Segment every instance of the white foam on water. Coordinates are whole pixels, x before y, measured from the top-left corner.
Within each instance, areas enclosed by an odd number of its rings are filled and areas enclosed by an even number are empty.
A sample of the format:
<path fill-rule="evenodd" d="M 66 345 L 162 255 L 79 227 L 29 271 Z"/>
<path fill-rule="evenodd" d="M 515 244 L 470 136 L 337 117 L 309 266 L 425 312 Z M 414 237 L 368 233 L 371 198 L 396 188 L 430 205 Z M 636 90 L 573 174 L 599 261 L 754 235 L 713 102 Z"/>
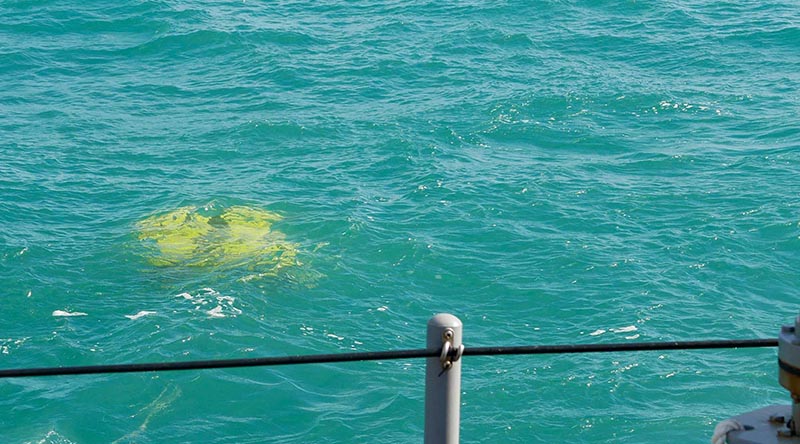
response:
<path fill-rule="evenodd" d="M 636 326 L 632 325 L 628 326 L 627 326 L 616 328 L 612 328 L 608 329 L 612 332 L 617 333 L 624 333 L 633 332 L 638 330 Z"/>
<path fill-rule="evenodd" d="M 223 307 L 219 305 L 218 306 L 206 312 L 211 317 L 218 318 L 222 318 L 226 317 L 226 315 L 222 313 Z"/>
<path fill-rule="evenodd" d="M 607 332 L 616 333 L 626 333 L 635 332 L 639 330 L 635 325 L 631 325 L 627 326 L 612 328 L 604 329 L 600 328 L 590 333 L 589 332 L 589 336 L 598 336 L 603 334 Z M 625 335 L 625 339 L 636 339 L 641 335 L 637 334 L 626 336 Z"/>
<path fill-rule="evenodd" d="M 212 288 L 206 287 L 200 290 L 197 294 L 193 294 L 186 292 L 179 294 L 175 296 L 191 302 L 195 310 L 199 310 L 208 306 L 213 306 L 215 307 L 204 311 L 209 317 L 216 318 L 235 317 L 242 314 L 242 310 L 235 306 L 236 298 L 222 294 Z"/>
<path fill-rule="evenodd" d="M 19 348 L 29 338 L 25 337 L 20 339 L 6 338 L 0 338 L 0 354 L 4 354 L 6 355 L 10 354 L 11 350 Z"/>
<path fill-rule="evenodd" d="M 34 441 L 27 441 L 23 444 L 75 444 L 74 442 L 64 437 L 54 430 L 50 430 L 44 437 L 38 440 Z"/>
<path fill-rule="evenodd" d="M 63 310 L 57 310 L 53 311 L 52 316 L 57 317 L 69 317 L 84 316 L 88 316 L 88 314 L 83 312 L 71 312 Z"/>
<path fill-rule="evenodd" d="M 155 314 L 158 312 L 152 311 L 143 310 L 133 315 L 125 315 L 126 318 L 133 320 L 139 319 L 139 318 Z"/>

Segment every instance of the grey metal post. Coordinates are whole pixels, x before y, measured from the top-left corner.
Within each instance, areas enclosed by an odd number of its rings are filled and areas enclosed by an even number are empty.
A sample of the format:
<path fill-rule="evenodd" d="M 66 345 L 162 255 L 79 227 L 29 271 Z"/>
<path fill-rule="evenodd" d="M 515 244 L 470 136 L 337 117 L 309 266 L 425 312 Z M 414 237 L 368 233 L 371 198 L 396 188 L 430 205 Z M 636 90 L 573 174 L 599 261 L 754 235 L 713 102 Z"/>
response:
<path fill-rule="evenodd" d="M 455 316 L 448 314 L 437 314 L 428 321 L 427 328 L 427 349 L 442 349 L 442 357 L 427 358 L 426 369 L 425 426 L 425 444 L 457 444 L 459 440 L 461 368 L 460 354 L 463 350 L 462 339 L 462 322 Z M 455 358 L 448 357 L 453 353 L 457 354 Z"/>

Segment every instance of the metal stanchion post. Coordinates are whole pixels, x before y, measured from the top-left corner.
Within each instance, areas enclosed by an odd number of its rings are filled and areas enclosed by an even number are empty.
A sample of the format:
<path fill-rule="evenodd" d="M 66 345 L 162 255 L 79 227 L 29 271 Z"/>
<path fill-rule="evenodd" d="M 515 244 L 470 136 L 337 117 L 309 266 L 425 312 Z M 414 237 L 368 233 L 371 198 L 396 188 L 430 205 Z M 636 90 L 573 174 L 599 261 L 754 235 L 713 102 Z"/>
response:
<path fill-rule="evenodd" d="M 425 427 L 425 444 L 457 444 L 459 440 L 461 369 L 460 355 L 463 351 L 462 338 L 462 330 L 463 326 L 460 320 L 451 314 L 437 314 L 428 321 L 427 328 L 427 349 L 442 349 L 441 357 L 427 358 L 426 369 Z"/>

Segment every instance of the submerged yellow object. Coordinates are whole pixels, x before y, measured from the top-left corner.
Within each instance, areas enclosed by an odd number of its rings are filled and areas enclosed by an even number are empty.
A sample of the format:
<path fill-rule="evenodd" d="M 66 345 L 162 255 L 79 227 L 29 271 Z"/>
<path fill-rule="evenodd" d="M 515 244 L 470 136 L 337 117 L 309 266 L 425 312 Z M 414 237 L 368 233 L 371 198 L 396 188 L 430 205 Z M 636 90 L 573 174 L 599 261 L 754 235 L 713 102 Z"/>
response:
<path fill-rule="evenodd" d="M 226 208 L 185 206 L 168 213 L 151 216 L 137 223 L 138 238 L 148 251 L 148 260 L 155 266 L 184 266 L 188 267 L 243 268 L 256 274 L 247 278 L 275 275 L 280 268 L 298 265 L 297 256 L 297 244 L 287 241 L 283 233 L 272 229 L 272 224 L 282 219 L 277 213 L 246 206 L 233 206 Z"/>

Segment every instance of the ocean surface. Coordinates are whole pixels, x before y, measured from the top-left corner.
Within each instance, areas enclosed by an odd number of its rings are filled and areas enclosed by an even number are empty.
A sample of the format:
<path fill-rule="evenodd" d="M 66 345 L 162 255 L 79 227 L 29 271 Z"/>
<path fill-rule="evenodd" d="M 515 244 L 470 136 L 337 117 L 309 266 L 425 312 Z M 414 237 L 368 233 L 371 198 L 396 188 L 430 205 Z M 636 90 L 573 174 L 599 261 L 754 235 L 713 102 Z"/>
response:
<path fill-rule="evenodd" d="M 276 356 L 425 347 L 425 322 L 437 312 L 460 316 L 466 346 L 603 343 L 674 340 L 771 338 L 800 311 L 800 12 L 795 1 L 621 0 L 571 1 L 343 2 L 2 0 L 0 12 L 0 369 L 13 368 Z M 424 360 L 0 380 L 0 442 L 28 444 L 187 443 L 403 443 L 423 441 Z M 765 349 L 463 358 L 462 443 L 706 443 L 719 420 L 771 404 L 789 404 L 789 394 L 777 384 L 776 349 Z M 147 233 L 148 220 L 173 220 Z M 259 237 L 263 251 L 241 240 Z"/>

